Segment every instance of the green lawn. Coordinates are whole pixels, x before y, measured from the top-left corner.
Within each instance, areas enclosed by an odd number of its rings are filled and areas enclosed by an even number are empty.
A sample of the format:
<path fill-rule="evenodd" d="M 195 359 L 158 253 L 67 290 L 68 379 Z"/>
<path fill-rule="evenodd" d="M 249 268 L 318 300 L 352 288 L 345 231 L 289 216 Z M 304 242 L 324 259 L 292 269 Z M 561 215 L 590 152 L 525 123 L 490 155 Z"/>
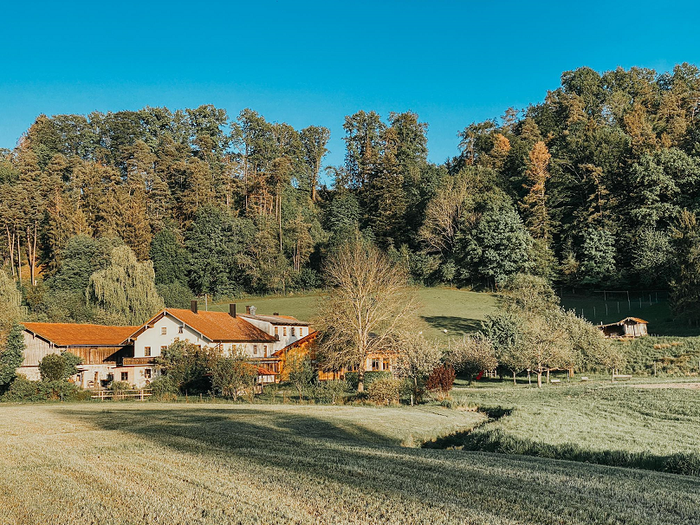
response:
<path fill-rule="evenodd" d="M 541 390 L 521 385 L 516 386 L 496 383 L 483 383 L 476 386 L 455 388 L 452 396 L 463 405 L 504 409 L 507 415 L 483 426 L 469 434 L 453 438 L 443 445 L 462 445 L 469 449 L 527 454 L 556 458 L 688 473 L 700 474 L 700 457 L 698 447 L 700 431 L 700 388 L 680 388 L 680 383 L 644 384 L 573 384 L 547 385 Z"/>
<path fill-rule="evenodd" d="M 478 329 L 482 320 L 496 309 L 496 300 L 494 295 L 439 287 L 434 288 L 417 288 L 416 294 L 419 307 L 420 327 L 427 336 L 445 340 L 451 337 L 458 337 L 465 333 Z M 323 297 L 319 294 L 276 297 L 248 298 L 235 301 L 241 311 L 247 305 L 255 305 L 259 314 L 271 314 L 276 312 L 297 317 L 302 320 L 312 320 L 316 314 L 319 302 Z M 210 310 L 228 311 L 228 302 L 210 305 Z"/>
<path fill-rule="evenodd" d="M 413 437 L 451 431 L 458 426 L 471 427 L 481 420 L 477 413 L 437 408 L 400 408 L 132 403 L 106 402 L 80 404 L 0 405 L 0 523 L 9 525 L 29 523 L 62 524 L 87 523 L 112 524 L 337 523 L 604 524 L 695 524 L 700 522 L 700 492 L 697 478 L 653 472 L 537 458 L 450 450 L 430 450 L 397 446 Z"/>

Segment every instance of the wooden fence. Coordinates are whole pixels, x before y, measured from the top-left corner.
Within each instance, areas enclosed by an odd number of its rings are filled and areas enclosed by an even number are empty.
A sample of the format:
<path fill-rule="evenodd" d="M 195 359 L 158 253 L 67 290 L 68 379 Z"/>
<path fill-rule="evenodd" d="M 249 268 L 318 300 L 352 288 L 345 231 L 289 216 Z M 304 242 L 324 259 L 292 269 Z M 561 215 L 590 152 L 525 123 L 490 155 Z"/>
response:
<path fill-rule="evenodd" d="M 152 396 L 151 390 L 141 389 L 143 390 L 125 390 L 121 391 L 101 390 L 93 392 L 92 399 L 99 399 L 102 401 L 106 399 L 126 399 L 131 398 L 143 401 L 148 397 Z"/>

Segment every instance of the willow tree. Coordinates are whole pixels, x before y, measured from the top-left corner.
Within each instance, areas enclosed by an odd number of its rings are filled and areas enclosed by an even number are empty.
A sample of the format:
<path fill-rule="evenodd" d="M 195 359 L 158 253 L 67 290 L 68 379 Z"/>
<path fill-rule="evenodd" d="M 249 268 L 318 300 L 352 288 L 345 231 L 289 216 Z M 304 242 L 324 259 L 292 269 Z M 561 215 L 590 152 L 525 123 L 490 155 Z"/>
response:
<path fill-rule="evenodd" d="M 122 322 L 128 324 L 139 324 L 143 323 L 164 307 L 164 301 L 157 291 L 155 283 L 155 277 L 152 261 L 138 262 L 134 253 L 128 246 L 119 246 L 112 251 L 110 264 L 107 268 L 97 271 L 90 277 L 87 293 L 89 303 L 102 310 L 103 318 L 112 322 Z"/>
<path fill-rule="evenodd" d="M 345 368 L 358 370 L 358 392 L 363 392 L 366 362 L 371 355 L 399 351 L 398 338 L 414 313 L 414 301 L 407 286 L 407 275 L 405 270 L 395 265 L 373 245 L 358 239 L 345 245 L 330 257 L 325 272 L 326 282 L 333 288 L 321 306 L 317 326 L 322 335 L 319 345 L 319 355 L 324 366 L 335 369 Z"/>

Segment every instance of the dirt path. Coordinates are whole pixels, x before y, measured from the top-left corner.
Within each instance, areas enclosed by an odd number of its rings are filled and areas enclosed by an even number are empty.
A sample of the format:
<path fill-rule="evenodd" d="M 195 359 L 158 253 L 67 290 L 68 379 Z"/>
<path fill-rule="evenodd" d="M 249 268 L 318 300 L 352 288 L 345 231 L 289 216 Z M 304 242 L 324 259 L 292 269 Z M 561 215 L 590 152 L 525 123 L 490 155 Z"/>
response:
<path fill-rule="evenodd" d="M 641 384 L 631 384 L 628 385 L 637 388 L 660 389 L 668 388 L 683 389 L 691 389 L 700 390 L 700 383 L 663 383 Z"/>

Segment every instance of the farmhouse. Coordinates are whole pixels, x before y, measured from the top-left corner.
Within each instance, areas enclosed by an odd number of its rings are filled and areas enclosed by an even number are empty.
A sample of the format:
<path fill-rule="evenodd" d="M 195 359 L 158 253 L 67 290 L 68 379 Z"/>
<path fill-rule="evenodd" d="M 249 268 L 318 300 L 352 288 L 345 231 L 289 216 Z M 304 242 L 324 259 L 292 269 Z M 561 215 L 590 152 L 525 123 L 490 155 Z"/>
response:
<path fill-rule="evenodd" d="M 225 356 L 236 350 L 242 351 L 257 368 L 259 384 L 278 381 L 281 359 L 272 354 L 309 334 L 309 324 L 288 316 L 256 316 L 254 309 L 249 307 L 247 316 L 237 315 L 236 304 L 229 305 L 229 312 L 198 311 L 197 302 L 193 301 L 190 309 L 165 308 L 142 326 L 110 326 L 56 323 L 25 323 L 25 359 L 18 372 L 33 380 L 40 379 L 38 363 L 46 355 L 68 351 L 81 357 L 84 364 L 79 367 L 79 375 L 73 379 L 85 388 L 100 388 L 112 381 L 125 381 L 139 388 L 145 387 L 158 372 L 155 366 L 155 358 L 161 355 L 162 351 L 177 340 L 185 340 L 195 345 L 217 347 Z"/>
<path fill-rule="evenodd" d="M 52 323 L 40 323 L 26 322 L 24 334 L 25 350 L 24 360 L 17 372 L 32 380 L 40 380 L 38 365 L 42 358 L 50 354 L 59 354 L 68 350 L 82 359 L 83 365 L 79 366 L 77 381 L 83 388 L 97 388 L 113 379 L 110 375 L 122 362 L 124 358 L 132 354 L 133 349 L 124 343 L 128 336 L 139 328 L 134 326 L 107 326 L 87 324 Z"/>
<path fill-rule="evenodd" d="M 599 329 L 604 333 L 605 337 L 612 338 L 631 338 L 642 337 L 648 335 L 648 331 L 647 328 L 648 322 L 642 319 L 634 317 L 629 317 L 617 322 L 604 325 L 599 325 Z"/>

